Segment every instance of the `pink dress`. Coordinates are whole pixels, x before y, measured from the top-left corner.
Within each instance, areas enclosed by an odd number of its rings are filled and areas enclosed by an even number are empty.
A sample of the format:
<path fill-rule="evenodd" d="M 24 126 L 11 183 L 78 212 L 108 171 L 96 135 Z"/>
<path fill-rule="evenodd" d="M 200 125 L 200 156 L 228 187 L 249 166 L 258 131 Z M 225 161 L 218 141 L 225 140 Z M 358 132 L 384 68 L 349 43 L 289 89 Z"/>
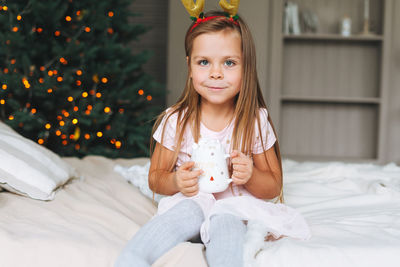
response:
<path fill-rule="evenodd" d="M 253 220 L 262 222 L 270 229 L 270 233 L 277 238 L 282 235 L 302 239 L 308 239 L 310 236 L 310 231 L 307 224 L 301 215 L 295 210 L 282 204 L 276 204 L 259 199 L 246 190 L 244 186 L 232 184 L 223 192 L 211 194 L 201 192 L 195 196 L 191 197 L 187 197 L 179 192 L 172 196 L 162 198 L 158 206 L 158 215 L 163 213 L 184 199 L 191 199 L 197 202 L 201 207 L 205 215 L 206 219 L 201 228 L 201 237 L 204 244 L 207 244 L 209 240 L 208 229 L 210 217 L 214 214 L 221 213 L 229 213 L 237 216 L 245 220 Z M 168 149 L 173 151 L 176 146 L 175 142 L 176 130 L 177 114 L 173 114 L 168 120 L 164 119 L 152 137 L 161 144 L 162 130 L 166 122 L 163 142 L 162 145 Z M 233 132 L 234 120 L 221 131 L 217 132 L 210 130 L 201 123 L 200 128 L 200 136 L 209 139 L 218 139 L 225 149 L 225 153 L 231 153 L 231 149 L 230 145 Z M 260 109 L 260 120 L 261 130 L 265 151 L 272 147 L 277 139 L 268 120 L 268 114 L 266 109 Z M 186 128 L 177 161 L 176 168 L 185 162 L 190 161 L 194 140 L 190 130 Z M 257 123 L 255 125 L 255 142 L 252 150 L 252 154 L 258 154 L 263 153 L 263 150 L 260 138 Z"/>

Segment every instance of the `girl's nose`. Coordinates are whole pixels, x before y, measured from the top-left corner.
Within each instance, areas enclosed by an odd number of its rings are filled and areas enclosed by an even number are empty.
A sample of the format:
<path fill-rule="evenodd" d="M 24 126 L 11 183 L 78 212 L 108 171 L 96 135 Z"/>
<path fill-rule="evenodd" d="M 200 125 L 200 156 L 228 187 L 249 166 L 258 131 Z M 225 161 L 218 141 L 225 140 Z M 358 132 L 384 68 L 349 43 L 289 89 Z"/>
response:
<path fill-rule="evenodd" d="M 219 66 L 215 66 L 211 68 L 210 73 L 210 78 L 213 79 L 221 79 L 223 78 L 223 74 L 221 68 Z"/>

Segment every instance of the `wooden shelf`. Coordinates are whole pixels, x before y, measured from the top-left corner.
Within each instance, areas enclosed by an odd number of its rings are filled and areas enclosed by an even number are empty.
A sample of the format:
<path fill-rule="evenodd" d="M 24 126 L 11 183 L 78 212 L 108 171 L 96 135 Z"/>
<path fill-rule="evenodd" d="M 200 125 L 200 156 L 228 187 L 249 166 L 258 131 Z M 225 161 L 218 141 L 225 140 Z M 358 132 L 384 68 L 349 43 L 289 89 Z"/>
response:
<path fill-rule="evenodd" d="M 283 35 L 283 39 L 286 40 L 309 40 L 330 41 L 354 41 L 358 42 L 360 41 L 379 42 L 383 40 L 383 36 L 374 34 L 368 35 L 358 35 L 344 36 L 337 34 L 321 34 L 317 33 L 319 34 L 303 34 L 295 35 L 291 34 L 287 35 Z"/>
<path fill-rule="evenodd" d="M 280 97 L 283 102 L 297 102 L 318 103 L 335 103 L 356 104 L 380 104 L 381 100 L 380 98 L 357 97 L 314 97 L 298 96 L 288 95 L 284 95 Z"/>
<path fill-rule="evenodd" d="M 388 101 L 387 89 L 389 81 L 386 70 L 390 67 L 389 49 L 391 38 L 394 0 L 377 0 L 371 1 L 370 17 L 374 34 L 361 35 L 364 18 L 360 8 L 360 0 L 337 1 L 333 0 L 320 1 L 310 0 L 290 0 L 297 5 L 301 15 L 301 10 L 309 9 L 320 18 L 317 33 L 287 34 L 282 32 L 285 13 L 285 1 L 271 1 L 271 37 L 269 85 L 273 89 L 270 95 L 271 113 L 279 120 L 274 121 L 281 143 L 281 152 L 284 157 L 303 160 L 327 160 L 380 162 L 384 160 L 387 109 Z M 353 35 L 343 36 L 338 32 L 340 19 L 346 13 L 352 20 Z"/>
<path fill-rule="evenodd" d="M 283 158 L 284 159 L 292 160 L 300 162 L 312 161 L 315 162 L 342 162 L 344 161 L 350 163 L 365 163 L 378 164 L 379 162 L 377 158 L 368 158 L 350 157 L 346 157 L 342 156 L 338 157 L 333 156 L 329 156 L 297 155 L 284 155 Z"/>

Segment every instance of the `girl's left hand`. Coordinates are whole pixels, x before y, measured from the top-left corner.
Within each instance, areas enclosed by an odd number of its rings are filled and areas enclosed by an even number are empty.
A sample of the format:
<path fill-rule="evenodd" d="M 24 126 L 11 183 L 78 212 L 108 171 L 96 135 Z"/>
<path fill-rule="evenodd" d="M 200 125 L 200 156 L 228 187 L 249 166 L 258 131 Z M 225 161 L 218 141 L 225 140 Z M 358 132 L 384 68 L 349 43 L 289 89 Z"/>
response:
<path fill-rule="evenodd" d="M 231 154 L 231 161 L 233 166 L 232 177 L 233 183 L 240 185 L 246 184 L 251 177 L 253 172 L 253 163 L 252 159 L 241 152 L 237 150 L 234 150 Z"/>

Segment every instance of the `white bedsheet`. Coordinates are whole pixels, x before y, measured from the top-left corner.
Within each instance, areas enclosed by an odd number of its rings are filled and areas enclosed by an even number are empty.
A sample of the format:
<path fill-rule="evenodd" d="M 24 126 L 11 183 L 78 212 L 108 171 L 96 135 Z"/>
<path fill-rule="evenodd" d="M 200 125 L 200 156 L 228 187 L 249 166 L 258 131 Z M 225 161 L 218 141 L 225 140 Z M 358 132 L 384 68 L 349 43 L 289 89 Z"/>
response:
<path fill-rule="evenodd" d="M 71 158 L 66 159 L 84 178 L 80 180 L 74 180 L 58 191 L 53 201 L 41 201 L 5 192 L 0 192 L 0 267 L 112 267 L 117 257 L 128 241 L 142 225 L 150 219 L 156 212 L 156 206 L 136 188 L 128 184 L 123 178 L 113 171 L 115 164 L 128 165 L 141 164 L 148 159 L 113 160 L 102 157 L 91 156 L 83 159 Z M 205 266 L 202 245 L 198 244 L 183 243 L 155 262 L 154 267 L 182 267 L 187 266 L 200 267 Z M 194 260 L 196 264 L 187 263 Z"/>
<path fill-rule="evenodd" d="M 309 223 L 312 233 L 312 238 L 307 241 L 302 241 L 286 238 L 273 242 L 265 242 L 262 250 L 257 256 L 254 266 L 281 267 L 285 266 L 330 267 L 351 267 L 358 266 L 362 267 L 375 266 L 394 267 L 400 266 L 400 168 L 392 163 L 383 167 L 370 164 L 346 164 L 337 162 L 327 163 L 302 163 L 286 160 L 284 164 L 285 174 L 285 199 L 287 204 L 298 209 Z"/>
<path fill-rule="evenodd" d="M 299 210 L 310 225 L 312 236 L 308 241 L 285 238 L 272 242 L 263 242 L 263 229 L 256 224 L 250 224 L 246 239 L 245 249 L 246 266 L 278 267 L 367 267 L 371 266 L 394 267 L 400 266 L 400 168 L 392 163 L 384 167 L 367 164 L 321 163 L 300 163 L 284 160 L 284 187 L 286 204 Z M 0 192 L 0 266 L 13 267 L 38 266 L 42 267 L 65 266 L 84 267 L 88 266 L 105 267 L 111 266 L 123 247 L 130 238 L 155 213 L 156 208 L 147 197 L 139 193 L 138 189 L 124 181 L 120 175 L 113 171 L 115 164 L 129 167 L 139 162 L 135 160 L 124 160 L 114 161 L 101 157 L 89 157 L 82 160 L 68 159 L 70 163 L 85 175 L 85 179 L 81 181 L 74 181 L 58 192 L 54 200 L 47 202 L 34 200 L 4 192 Z M 206 267 L 202 244 L 183 243 L 170 251 L 156 262 L 152 267 Z"/>
<path fill-rule="evenodd" d="M 283 160 L 285 204 L 295 208 L 300 211 L 310 225 L 312 235 L 311 239 L 307 241 L 285 238 L 272 242 L 264 242 L 265 228 L 256 222 L 249 222 L 245 246 L 245 266 L 292 267 L 310 267 L 315 266 L 322 267 L 337 267 L 400 266 L 400 168 L 394 164 L 383 166 L 368 164 L 347 164 L 339 162 L 318 163 L 314 162 L 299 163 L 291 160 Z M 141 188 L 143 193 L 150 196 L 145 182 L 147 169 L 144 167 L 133 166 L 129 169 L 119 170 L 131 183 Z"/>

